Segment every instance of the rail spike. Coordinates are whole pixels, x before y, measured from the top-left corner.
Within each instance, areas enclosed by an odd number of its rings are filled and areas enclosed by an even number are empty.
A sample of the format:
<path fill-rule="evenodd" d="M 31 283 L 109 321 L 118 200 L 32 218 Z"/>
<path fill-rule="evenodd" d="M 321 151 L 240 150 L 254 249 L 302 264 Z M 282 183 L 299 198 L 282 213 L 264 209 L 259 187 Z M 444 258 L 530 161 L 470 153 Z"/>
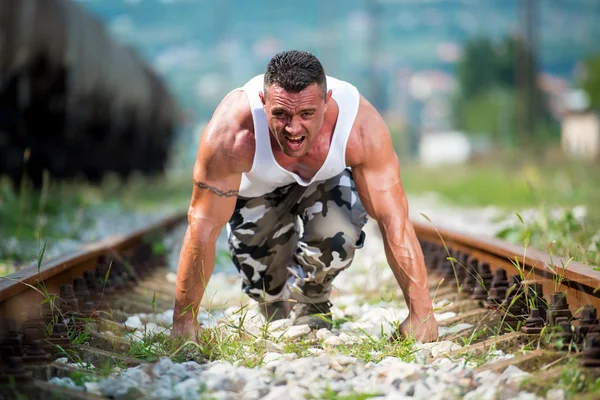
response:
<path fill-rule="evenodd" d="M 472 293 L 471 298 L 475 300 L 485 301 L 488 297 L 488 291 L 491 286 L 493 278 L 490 268 L 489 264 L 486 262 L 479 262 L 477 268 L 479 278 Z"/>
<path fill-rule="evenodd" d="M 474 292 L 477 285 L 478 287 L 477 275 L 478 273 L 477 268 L 478 260 L 473 257 L 469 257 L 465 266 L 464 264 L 465 274 L 464 278 L 462 281 L 462 285 L 461 290 L 463 294 L 470 297 Z"/>
<path fill-rule="evenodd" d="M 572 321 L 572 325 L 574 332 L 575 336 L 575 340 L 579 345 L 583 342 L 586 336 L 591 332 L 600 332 L 600 323 L 597 317 L 597 313 L 596 308 L 592 305 L 585 305 L 581 310 L 580 317 L 578 320 Z"/>
<path fill-rule="evenodd" d="M 595 368 L 600 367 L 600 332 L 591 332 L 586 335 L 585 340 L 585 346 L 581 357 L 579 362 L 580 366 L 588 368 Z"/>
<path fill-rule="evenodd" d="M 521 329 L 522 332 L 528 334 L 540 334 L 545 324 L 544 319 L 540 315 L 539 309 L 535 308 L 530 308 L 528 318 L 526 319 L 525 324 Z"/>
<path fill-rule="evenodd" d="M 509 284 L 507 274 L 505 269 L 498 268 L 494 270 L 493 277 L 491 284 L 491 288 L 487 300 L 487 306 L 490 308 L 498 308 L 506 296 L 506 292 Z"/>
<path fill-rule="evenodd" d="M 557 318 L 565 318 L 569 323 L 573 317 L 567 302 L 566 293 L 560 292 L 553 292 L 550 297 L 550 302 L 547 319 L 548 325 L 552 327 L 557 326 Z"/>

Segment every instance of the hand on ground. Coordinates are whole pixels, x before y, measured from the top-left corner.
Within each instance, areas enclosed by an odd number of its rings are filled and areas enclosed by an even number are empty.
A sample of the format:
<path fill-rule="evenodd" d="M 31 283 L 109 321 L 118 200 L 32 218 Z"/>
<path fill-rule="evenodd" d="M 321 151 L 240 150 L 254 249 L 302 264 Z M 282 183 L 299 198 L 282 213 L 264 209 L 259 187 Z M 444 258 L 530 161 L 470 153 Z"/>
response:
<path fill-rule="evenodd" d="M 198 342 L 201 337 L 203 336 L 204 330 L 201 325 L 199 325 L 197 321 L 193 320 L 185 320 L 181 319 L 174 322 L 172 330 L 171 336 L 176 337 L 180 337 Z"/>
<path fill-rule="evenodd" d="M 438 337 L 438 325 L 435 317 L 431 314 L 423 318 L 416 317 L 414 314 L 410 314 L 400 325 L 398 331 L 393 334 L 391 339 L 396 340 L 400 337 L 413 337 L 418 341 L 423 343 L 436 341 Z"/>

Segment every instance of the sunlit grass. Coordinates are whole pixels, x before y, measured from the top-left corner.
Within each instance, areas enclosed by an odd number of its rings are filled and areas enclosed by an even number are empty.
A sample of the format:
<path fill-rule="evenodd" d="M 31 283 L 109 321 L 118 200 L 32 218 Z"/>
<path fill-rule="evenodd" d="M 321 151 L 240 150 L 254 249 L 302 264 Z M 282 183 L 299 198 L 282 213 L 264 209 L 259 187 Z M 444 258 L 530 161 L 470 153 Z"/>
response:
<path fill-rule="evenodd" d="M 582 398 L 591 399 L 600 397 L 600 378 L 597 373 L 592 369 L 581 368 L 578 364 L 578 360 L 574 357 L 566 358 L 558 374 L 549 375 L 541 379 L 535 375 L 526 379 L 521 383 L 520 388 L 541 396 L 545 396 L 549 390 L 563 389 L 567 398 Z"/>
<path fill-rule="evenodd" d="M 597 267 L 600 263 L 600 210 L 597 206 L 600 201 L 600 187 L 597 183 L 597 177 L 600 173 L 600 166 L 593 164 L 555 164 L 535 165 L 524 161 L 516 163 L 481 163 L 430 169 L 413 166 L 405 167 L 401 172 L 406 192 L 413 195 L 431 192 L 437 193 L 443 201 L 463 207 L 477 207 L 494 206 L 505 210 L 507 216 L 512 216 L 526 209 L 537 209 L 537 217 L 528 219 L 523 223 L 508 228 L 498 233 L 498 237 L 521 245 L 527 237 L 530 246 L 545 251 L 551 249 L 554 255 L 568 258 Z M 572 209 L 577 206 L 584 206 L 586 210 L 585 219 L 577 218 Z M 564 209 L 563 213 L 555 213 L 559 209 Z"/>
<path fill-rule="evenodd" d="M 600 188 L 597 184 L 597 177 L 600 172 L 600 165 L 590 164 L 552 164 L 538 165 L 522 161 L 517 163 L 506 161 L 505 162 L 479 163 L 431 168 L 425 168 L 415 165 L 404 165 L 401 174 L 405 189 L 409 195 L 430 192 L 438 193 L 444 201 L 463 206 L 485 206 L 492 205 L 508 209 L 537 207 L 543 204 L 557 207 L 583 205 L 594 206 L 600 199 Z"/>
<path fill-rule="evenodd" d="M 97 186 L 81 183 L 63 183 L 48 181 L 41 190 L 37 191 L 25 184 L 16 192 L 7 180 L 0 180 L 0 237 L 5 238 L 0 246 L 0 265 L 18 264 L 30 262 L 35 258 L 41 245 L 46 241 L 50 249 L 54 242 L 61 239 L 78 240 L 83 232 L 94 224 L 98 214 L 105 212 L 127 215 L 132 212 L 150 213 L 156 210 L 185 210 L 192 190 L 191 180 L 187 174 L 158 178 L 131 177 L 126 183 L 109 176 L 102 184 Z"/>

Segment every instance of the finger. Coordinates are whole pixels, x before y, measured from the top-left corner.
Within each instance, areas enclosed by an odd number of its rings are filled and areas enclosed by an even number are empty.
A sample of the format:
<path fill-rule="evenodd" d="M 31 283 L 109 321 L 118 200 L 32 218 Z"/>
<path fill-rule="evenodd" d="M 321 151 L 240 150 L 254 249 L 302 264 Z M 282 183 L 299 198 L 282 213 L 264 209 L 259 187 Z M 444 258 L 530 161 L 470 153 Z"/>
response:
<path fill-rule="evenodd" d="M 408 334 L 401 328 L 400 328 L 397 330 L 392 332 L 392 333 L 389 339 L 389 342 L 393 343 L 406 339 Z"/>

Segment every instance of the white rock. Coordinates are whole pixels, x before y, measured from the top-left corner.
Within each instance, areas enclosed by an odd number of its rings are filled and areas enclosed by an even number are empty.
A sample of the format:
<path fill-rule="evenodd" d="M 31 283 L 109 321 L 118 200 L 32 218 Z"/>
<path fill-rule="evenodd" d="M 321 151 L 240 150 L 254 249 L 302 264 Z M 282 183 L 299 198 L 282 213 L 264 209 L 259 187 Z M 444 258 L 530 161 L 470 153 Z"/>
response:
<path fill-rule="evenodd" d="M 501 375 L 501 379 L 508 383 L 517 383 L 527 377 L 531 375 L 524 371 L 513 365 L 509 365 L 504 371 Z"/>
<path fill-rule="evenodd" d="M 497 373 L 487 370 L 479 372 L 475 373 L 474 378 L 475 382 L 479 385 L 485 385 L 498 380 L 499 376 Z"/>
<path fill-rule="evenodd" d="M 262 398 L 262 400 L 280 400 L 283 398 L 289 398 L 289 389 L 285 386 L 274 386 L 267 395 Z"/>
<path fill-rule="evenodd" d="M 362 315 L 362 311 L 359 305 L 353 304 L 355 305 L 349 305 L 345 308 L 344 313 L 348 316 L 356 317 L 360 317 Z"/>
<path fill-rule="evenodd" d="M 170 326 L 173 322 L 173 317 L 174 313 L 173 309 L 170 309 L 162 313 L 156 314 L 156 322 L 161 325 L 166 326 Z"/>
<path fill-rule="evenodd" d="M 360 341 L 357 337 L 351 336 L 343 332 L 339 334 L 338 338 L 345 344 L 351 345 L 356 344 Z"/>
<path fill-rule="evenodd" d="M 166 274 L 166 281 L 170 283 L 175 283 L 176 281 L 176 274 L 172 272 L 170 272 Z"/>
<path fill-rule="evenodd" d="M 203 382 L 209 390 L 214 391 L 219 391 L 232 392 L 236 393 L 242 391 L 245 385 L 245 381 L 236 379 L 231 376 L 225 376 L 218 374 L 206 374 Z"/>
<path fill-rule="evenodd" d="M 255 342 L 256 345 L 261 348 L 263 348 L 268 352 L 281 353 L 285 352 L 282 346 L 271 341 L 263 339 L 257 339 Z"/>
<path fill-rule="evenodd" d="M 331 336 L 324 340 L 323 344 L 325 348 L 333 348 L 344 344 L 344 343 L 339 337 L 335 336 Z"/>
<path fill-rule="evenodd" d="M 84 385 L 86 392 L 93 394 L 100 395 L 101 395 L 101 393 L 100 386 L 98 382 L 85 382 Z"/>
<path fill-rule="evenodd" d="M 209 398 L 212 400 L 237 400 L 239 397 L 239 395 L 235 393 L 231 393 L 226 391 L 218 391 L 211 393 Z"/>
<path fill-rule="evenodd" d="M 316 338 L 320 340 L 324 340 L 333 335 L 333 334 L 331 331 L 326 328 L 320 328 L 316 333 Z"/>
<path fill-rule="evenodd" d="M 450 341 L 441 341 L 439 342 L 434 342 L 430 343 L 418 344 L 415 347 L 419 350 L 415 353 L 415 357 L 422 362 L 426 360 L 429 356 L 435 357 L 463 348 L 459 345 Z"/>
<path fill-rule="evenodd" d="M 502 391 L 501 387 L 489 386 L 481 386 L 476 389 L 467 393 L 463 398 L 465 400 L 472 400 L 493 399 L 502 398 Z"/>
<path fill-rule="evenodd" d="M 444 390 L 443 392 L 439 392 L 437 388 L 433 388 L 434 392 L 429 394 L 426 398 L 428 400 L 438 400 L 457 399 L 461 398 L 462 393 L 460 391 L 456 390 Z"/>
<path fill-rule="evenodd" d="M 422 365 L 407 363 L 396 357 L 387 357 L 378 363 L 377 374 L 379 379 L 391 384 L 396 379 L 407 379 L 412 380 L 420 376 L 423 369 Z"/>
<path fill-rule="evenodd" d="M 133 399 L 146 397 L 146 394 L 144 390 L 149 390 L 150 377 L 146 374 L 143 378 L 139 373 L 138 375 L 139 381 L 137 380 L 135 375 L 130 373 L 126 376 L 127 373 L 133 369 L 125 370 L 118 379 L 112 378 L 103 380 L 99 383 L 101 394 L 104 396 L 111 397 L 117 399 Z M 142 373 L 144 371 L 138 371 Z"/>
<path fill-rule="evenodd" d="M 352 307 L 356 305 L 361 303 L 360 299 L 358 298 L 356 294 L 347 294 L 343 295 L 340 295 L 336 296 L 335 303 L 336 301 L 336 305 L 342 308 L 346 307 L 346 313 L 348 313 L 347 311 L 347 307 Z"/>
<path fill-rule="evenodd" d="M 174 397 L 187 398 L 194 398 L 198 397 L 198 393 L 201 383 L 200 379 L 188 378 L 178 383 L 174 386 L 172 390 Z M 165 395 L 164 398 L 168 398 Z"/>
<path fill-rule="evenodd" d="M 460 323 L 449 327 L 439 326 L 438 329 L 438 334 L 440 337 L 446 335 L 457 333 L 466 329 L 470 329 L 473 325 L 466 323 Z"/>
<path fill-rule="evenodd" d="M 298 355 L 294 353 L 288 353 L 284 354 L 271 352 L 266 352 L 263 358 L 263 363 L 268 364 L 274 361 L 286 360 L 290 361 L 298 358 Z"/>
<path fill-rule="evenodd" d="M 123 324 L 128 330 L 132 331 L 136 329 L 142 329 L 144 325 L 141 320 L 139 316 L 135 315 L 127 318 L 127 319 Z"/>
<path fill-rule="evenodd" d="M 121 377 L 129 379 L 131 381 L 141 385 L 146 385 L 152 382 L 151 378 L 146 370 L 149 367 L 146 365 L 142 365 L 132 368 L 126 370 L 121 373 Z M 162 358 L 168 361 L 168 358 L 164 357 Z"/>
<path fill-rule="evenodd" d="M 204 367 L 194 361 L 189 361 L 181 363 L 181 364 L 187 372 L 189 374 L 195 374 L 204 369 Z"/>
<path fill-rule="evenodd" d="M 283 335 L 283 338 L 293 340 L 297 339 L 310 333 L 311 332 L 311 328 L 306 324 L 302 325 L 291 326 Z"/>
<path fill-rule="evenodd" d="M 58 386 L 60 386 L 78 390 L 83 390 L 83 388 L 77 385 L 71 378 L 67 377 L 54 377 L 49 380 L 49 382 Z"/>
<path fill-rule="evenodd" d="M 432 308 L 437 309 L 445 307 L 453 304 L 453 302 L 446 298 L 434 303 Z"/>
<path fill-rule="evenodd" d="M 515 397 L 513 398 L 516 400 L 537 400 L 540 398 L 534 394 L 525 392 L 521 392 Z"/>
<path fill-rule="evenodd" d="M 168 373 L 175 365 L 172 361 L 172 360 L 167 357 L 161 357 L 159 360 L 152 368 L 153 375 L 159 377 L 163 375 Z"/>
<path fill-rule="evenodd" d="M 567 398 L 564 390 L 556 388 L 557 389 L 552 389 L 547 392 L 546 396 L 546 400 L 564 400 Z"/>
<path fill-rule="evenodd" d="M 421 381 L 416 381 L 415 384 L 414 388 L 413 397 L 417 399 L 424 399 L 428 398 L 432 391 L 432 390 Z M 440 387 L 436 387 L 435 390 L 437 391 L 441 391 L 444 390 Z"/>
<path fill-rule="evenodd" d="M 456 313 L 454 312 L 445 312 L 441 313 L 434 313 L 436 321 L 441 322 L 442 322 L 445 320 L 452 318 L 456 316 Z"/>
<path fill-rule="evenodd" d="M 293 322 L 291 319 L 281 319 L 273 321 L 268 325 L 267 330 L 269 332 L 271 332 L 284 330 L 292 326 Z"/>
<path fill-rule="evenodd" d="M 337 355 L 333 357 L 333 361 L 337 361 L 340 365 L 345 366 L 353 364 L 356 364 L 358 361 L 355 357 L 339 355 Z"/>
<path fill-rule="evenodd" d="M 362 335 L 366 334 L 372 337 L 377 338 L 383 333 L 384 337 L 390 335 L 393 329 L 392 323 L 391 325 L 387 320 L 383 320 L 378 323 L 366 322 L 346 322 L 340 326 L 340 331 L 345 332 L 351 332 Z"/>
<path fill-rule="evenodd" d="M 307 349 L 308 352 L 313 355 L 319 355 L 325 353 L 325 351 L 324 350 L 320 348 L 311 347 Z"/>
<path fill-rule="evenodd" d="M 489 352 L 487 355 L 487 361 L 483 364 L 489 364 L 509 359 L 514 358 L 514 354 L 507 354 L 505 353 L 501 350 L 497 350 L 493 352 Z"/>

